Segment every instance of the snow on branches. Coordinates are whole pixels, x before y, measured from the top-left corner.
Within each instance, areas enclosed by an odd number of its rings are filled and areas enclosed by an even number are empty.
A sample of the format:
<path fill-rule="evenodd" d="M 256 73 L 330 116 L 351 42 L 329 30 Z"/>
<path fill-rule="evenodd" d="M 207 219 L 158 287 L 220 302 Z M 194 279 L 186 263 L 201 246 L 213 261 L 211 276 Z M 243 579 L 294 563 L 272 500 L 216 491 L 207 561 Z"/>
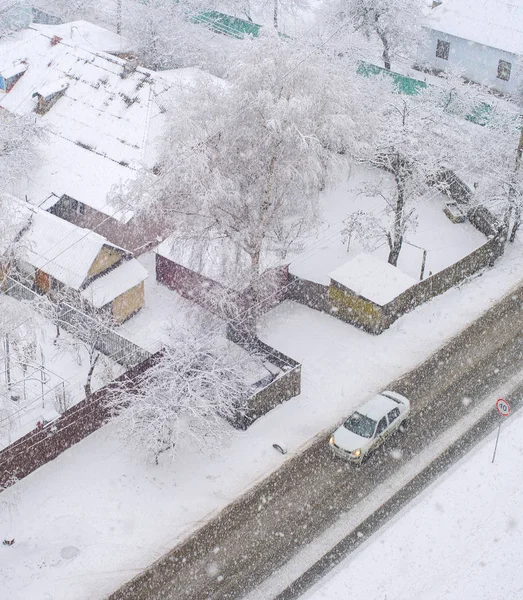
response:
<path fill-rule="evenodd" d="M 250 265 L 250 278 L 254 279 L 278 257 L 280 261 L 316 220 L 318 193 L 339 176 L 339 167 L 355 153 L 358 142 L 358 131 L 355 125 L 356 114 L 365 110 L 347 67 L 317 50 L 306 48 L 291 40 L 284 40 L 270 32 L 239 47 L 237 59 L 230 69 L 228 81 L 197 79 L 170 110 L 170 128 L 163 141 L 163 151 L 155 173 L 145 173 L 125 200 L 138 212 L 159 216 L 171 224 L 174 232 L 185 238 L 226 237 L 243 253 Z"/>
<path fill-rule="evenodd" d="M 238 348 L 208 327 L 194 320 L 183 327 L 170 330 L 170 340 L 158 362 L 144 373 L 134 389 L 122 387 L 116 392 L 112 402 L 118 427 L 126 442 L 158 463 L 159 456 L 166 451 L 173 455 L 183 441 L 200 448 L 210 439 L 222 436 L 227 427 L 225 419 L 234 417 L 238 409 L 248 396 L 248 386 L 245 381 L 244 362 Z"/>

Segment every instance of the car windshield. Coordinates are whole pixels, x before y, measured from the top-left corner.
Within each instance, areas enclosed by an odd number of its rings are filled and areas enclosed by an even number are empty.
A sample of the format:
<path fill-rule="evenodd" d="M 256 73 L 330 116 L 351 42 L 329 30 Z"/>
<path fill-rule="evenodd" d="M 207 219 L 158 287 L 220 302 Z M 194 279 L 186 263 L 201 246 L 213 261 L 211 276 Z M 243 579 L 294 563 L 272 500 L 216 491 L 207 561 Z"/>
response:
<path fill-rule="evenodd" d="M 348 418 L 344 424 L 344 427 L 350 431 L 362 437 L 371 438 L 376 428 L 376 422 L 372 419 L 357 412 L 355 412 Z"/>

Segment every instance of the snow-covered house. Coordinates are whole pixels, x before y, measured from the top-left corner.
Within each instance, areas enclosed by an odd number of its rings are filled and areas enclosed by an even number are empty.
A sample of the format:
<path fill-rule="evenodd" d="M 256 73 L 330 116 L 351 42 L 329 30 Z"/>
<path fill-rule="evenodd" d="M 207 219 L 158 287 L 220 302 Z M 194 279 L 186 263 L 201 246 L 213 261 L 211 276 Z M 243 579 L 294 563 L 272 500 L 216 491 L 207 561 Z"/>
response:
<path fill-rule="evenodd" d="M 464 76 L 473 81 L 510 94 L 518 93 L 523 83 L 523 70 L 521 66 L 521 60 L 523 56 L 523 2 L 516 0 L 441 0 L 433 3 L 433 8 L 428 11 L 425 26 L 428 32 L 429 43 L 425 47 L 419 61 L 424 66 L 437 70 L 447 70 L 450 65 L 458 66 Z"/>
<path fill-rule="evenodd" d="M 127 60 L 105 51 L 117 53 L 126 51 L 125 41 L 115 34 L 83 21 L 61 25 L 34 25 L 0 42 L 0 86 L 0 108 L 19 115 L 36 113 L 50 135 L 42 147 L 42 165 L 25 180 L 18 182 L 8 191 L 82 227 L 95 229 L 113 243 L 131 250 L 155 238 L 158 232 L 148 231 L 140 224 L 132 223 L 133 212 L 118 209 L 108 200 L 111 190 L 132 180 L 142 165 L 154 166 L 155 160 L 155 140 L 163 128 L 163 94 L 171 87 L 171 82 Z"/>
<path fill-rule="evenodd" d="M 17 247 L 16 260 L 18 269 L 24 276 L 25 281 L 40 293 L 47 293 L 64 288 L 72 290 L 98 310 L 110 311 L 116 322 L 122 322 L 138 311 L 144 304 L 144 282 L 148 275 L 146 269 L 127 251 L 109 242 L 99 234 L 79 227 L 48 212 L 4 193 L 0 198 L 2 219 L 11 223 L 10 234 Z M 0 252 L 6 252 L 7 242 L 4 238 Z"/>

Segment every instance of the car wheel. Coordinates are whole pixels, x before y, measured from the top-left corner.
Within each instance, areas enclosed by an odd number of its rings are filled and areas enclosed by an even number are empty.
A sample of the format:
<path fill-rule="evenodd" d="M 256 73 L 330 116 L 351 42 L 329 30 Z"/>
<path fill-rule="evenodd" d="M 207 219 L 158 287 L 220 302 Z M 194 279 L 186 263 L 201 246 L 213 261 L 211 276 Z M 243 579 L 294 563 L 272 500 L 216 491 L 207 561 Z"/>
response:
<path fill-rule="evenodd" d="M 400 424 L 399 429 L 399 431 L 402 433 L 406 432 L 408 428 L 408 423 L 409 423 L 408 419 L 406 419 Z"/>

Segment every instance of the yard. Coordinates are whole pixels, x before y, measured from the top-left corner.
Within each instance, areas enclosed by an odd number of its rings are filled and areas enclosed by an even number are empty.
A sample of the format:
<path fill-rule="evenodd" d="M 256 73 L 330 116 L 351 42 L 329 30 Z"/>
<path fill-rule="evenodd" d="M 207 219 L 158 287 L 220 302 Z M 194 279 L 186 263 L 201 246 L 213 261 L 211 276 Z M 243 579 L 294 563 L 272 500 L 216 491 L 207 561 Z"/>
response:
<path fill-rule="evenodd" d="M 523 274 L 519 248 L 510 246 L 495 268 L 477 278 L 438 297 L 398 320 L 383 334 L 376 338 L 329 316 L 287 301 L 266 315 L 259 327 L 262 339 L 304 363 L 302 394 L 272 411 L 244 432 L 230 428 L 227 437 L 200 451 L 187 444 L 173 461 L 163 460 L 157 468 L 145 462 L 141 456 L 121 442 L 113 424 L 109 424 L 0 495 L 0 537 L 12 534 L 17 542 L 12 547 L 0 546 L 0 576 L 9 599 L 93 600 L 101 598 L 148 565 L 266 475 L 278 468 L 285 459 L 271 447 L 275 441 L 286 443 L 290 457 L 321 431 L 325 432 L 363 398 L 386 385 L 391 379 L 415 366 L 522 280 Z M 172 297 L 165 314 L 170 314 L 179 304 L 174 293 Z"/>
<path fill-rule="evenodd" d="M 85 398 L 84 386 L 89 368 L 89 360 L 86 347 L 67 332 L 60 328 L 59 344 L 55 344 L 57 329 L 53 323 L 35 314 L 28 304 L 2 294 L 0 298 L 0 309 L 4 315 L 13 315 L 15 320 L 10 322 L 9 346 L 7 350 L 5 336 L 0 351 L 0 449 L 5 447 L 35 428 L 38 422 L 50 421 L 58 417 L 62 411 Z M 123 372 L 124 368 L 109 359 L 104 359 L 94 372 L 92 389 L 97 390 Z M 19 344 L 16 335 L 19 330 L 21 334 Z"/>
<path fill-rule="evenodd" d="M 369 238 L 368 242 L 374 249 L 369 248 L 361 238 L 354 233 L 351 240 L 344 239 L 343 232 L 346 227 L 345 221 L 349 214 L 361 211 L 369 213 L 384 225 L 386 221 L 386 202 L 375 190 L 382 191 L 392 185 L 389 174 L 356 164 L 350 171 L 344 174 L 335 188 L 322 193 L 320 200 L 322 221 L 317 232 L 307 238 L 302 252 L 291 257 L 290 271 L 305 279 L 326 285 L 330 284 L 328 274 L 361 252 L 370 252 L 385 262 L 388 256 L 388 246 L 385 239 Z M 424 269 L 424 277 L 437 273 L 465 256 L 485 243 L 487 239 L 468 222 L 457 224 L 452 223 L 444 213 L 444 203 L 448 198 L 436 190 L 431 190 L 416 204 L 417 224 L 407 233 L 398 263 L 399 269 L 416 280 L 420 279 L 424 251 L 426 251 L 426 263 Z"/>

